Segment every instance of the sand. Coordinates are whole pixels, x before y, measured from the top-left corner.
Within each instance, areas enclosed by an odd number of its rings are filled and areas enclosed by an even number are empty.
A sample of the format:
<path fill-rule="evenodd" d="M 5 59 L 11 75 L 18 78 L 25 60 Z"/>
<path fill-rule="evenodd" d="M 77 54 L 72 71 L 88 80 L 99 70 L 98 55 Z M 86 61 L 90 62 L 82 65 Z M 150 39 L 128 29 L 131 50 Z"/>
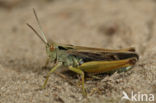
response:
<path fill-rule="evenodd" d="M 155 102 L 156 100 L 156 45 L 156 4 L 155 0 L 31 0 L 1 0 L 0 3 L 0 103 L 130 103 L 133 101 L 125 100 L 121 100 L 122 92 L 125 91 L 130 96 L 132 92 L 139 94 L 151 94 L 155 96 Z M 26 25 L 26 23 L 30 23 L 38 30 L 39 30 L 33 15 L 32 8 L 35 8 L 38 14 L 42 26 L 48 40 L 52 40 L 59 43 L 63 43 L 84 46 L 105 48 L 114 49 L 126 48 L 131 47 L 135 47 L 140 59 L 132 70 L 122 73 L 115 73 L 111 75 L 104 75 L 101 80 L 86 80 L 85 86 L 89 93 L 95 90 L 87 99 L 82 97 L 81 89 L 78 85 L 79 80 L 77 74 L 69 73 L 65 73 L 65 75 L 74 85 L 70 84 L 70 82 L 56 74 L 52 74 L 50 78 L 46 89 L 42 90 L 39 89 L 42 85 L 45 79 L 45 76 L 49 70 L 41 68 L 44 66 L 47 56 L 45 50 L 45 46 L 31 30 Z M 59 70 L 63 70 L 68 68 L 61 67 Z M 56 71 L 61 73 L 63 71 Z"/>

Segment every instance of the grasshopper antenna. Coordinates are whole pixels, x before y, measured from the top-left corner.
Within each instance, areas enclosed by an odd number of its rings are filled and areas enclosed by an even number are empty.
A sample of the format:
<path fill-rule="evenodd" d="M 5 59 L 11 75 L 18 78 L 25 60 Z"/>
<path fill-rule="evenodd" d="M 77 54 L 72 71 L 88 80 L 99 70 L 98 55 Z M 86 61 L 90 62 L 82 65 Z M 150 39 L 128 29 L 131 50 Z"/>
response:
<path fill-rule="evenodd" d="M 45 42 L 48 43 L 44 33 L 41 27 L 40 22 L 38 18 L 37 14 L 34 8 L 33 7 L 33 11 L 37 22 L 40 29 L 40 33 L 41 33 Z"/>
<path fill-rule="evenodd" d="M 36 35 L 40 38 L 43 43 L 47 45 L 48 43 L 48 42 L 41 27 L 37 14 L 35 10 L 34 8 L 33 10 L 35 17 L 36 20 L 38 24 L 40 31 L 41 35 L 42 33 L 43 39 L 38 32 L 29 24 L 27 22 L 27 26 L 34 31 Z"/>
<path fill-rule="evenodd" d="M 44 44 L 48 44 L 47 43 L 39 34 L 31 25 L 27 23 L 27 26 L 32 29 L 35 33 L 41 40 Z"/>

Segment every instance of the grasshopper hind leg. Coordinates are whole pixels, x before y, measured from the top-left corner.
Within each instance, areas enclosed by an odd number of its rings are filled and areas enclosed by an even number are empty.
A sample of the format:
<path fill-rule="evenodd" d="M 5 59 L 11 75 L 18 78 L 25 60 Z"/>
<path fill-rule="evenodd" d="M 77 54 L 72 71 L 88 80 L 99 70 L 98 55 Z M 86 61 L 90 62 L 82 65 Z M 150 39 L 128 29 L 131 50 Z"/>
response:
<path fill-rule="evenodd" d="M 82 83 L 82 90 L 83 96 L 85 96 L 86 98 L 87 94 L 86 91 L 84 87 L 84 72 L 81 70 L 77 68 L 75 68 L 71 66 L 70 65 L 69 70 L 70 70 L 81 75 Z"/>

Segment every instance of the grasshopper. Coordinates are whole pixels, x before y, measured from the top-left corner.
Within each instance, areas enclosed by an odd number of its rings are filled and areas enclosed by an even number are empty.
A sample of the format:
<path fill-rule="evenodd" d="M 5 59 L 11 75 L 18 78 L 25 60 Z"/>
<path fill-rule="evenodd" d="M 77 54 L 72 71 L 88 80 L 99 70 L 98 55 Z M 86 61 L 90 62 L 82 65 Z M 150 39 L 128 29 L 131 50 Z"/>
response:
<path fill-rule="evenodd" d="M 82 93 L 85 97 L 87 94 L 84 85 L 85 79 L 84 81 L 85 75 L 85 73 L 91 73 L 95 74 L 109 72 L 122 71 L 126 71 L 131 69 L 135 64 L 138 61 L 139 57 L 134 48 L 130 48 L 117 50 L 113 50 L 100 48 L 96 48 L 77 46 L 65 44 L 56 43 L 56 42 L 49 43 L 46 38 L 43 32 L 37 15 L 34 9 L 33 10 L 33 11 L 41 33 L 40 34 L 28 23 L 27 26 L 30 27 L 46 46 L 46 51 L 49 59 L 47 60 L 54 63 L 55 64 L 52 68 L 48 73 L 46 77 L 46 79 L 42 87 L 43 88 L 45 88 L 48 80 L 51 74 L 62 65 L 69 68 L 69 70 L 70 70 L 80 75 L 81 77 L 82 89 Z M 42 38 L 41 35 L 39 35 L 42 34 Z"/>

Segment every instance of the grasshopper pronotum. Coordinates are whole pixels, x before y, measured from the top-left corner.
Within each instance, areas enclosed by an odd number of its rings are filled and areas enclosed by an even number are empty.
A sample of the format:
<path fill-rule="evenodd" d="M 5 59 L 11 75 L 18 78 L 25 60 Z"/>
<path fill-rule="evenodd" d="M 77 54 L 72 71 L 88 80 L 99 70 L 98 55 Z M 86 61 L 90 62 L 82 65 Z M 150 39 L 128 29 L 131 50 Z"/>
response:
<path fill-rule="evenodd" d="M 85 90 L 84 83 L 85 72 L 86 73 L 100 73 L 116 71 L 126 71 L 133 67 L 139 58 L 138 54 L 136 53 L 134 48 L 130 48 L 117 50 L 113 50 L 100 48 L 94 48 L 78 46 L 61 44 L 53 42 L 50 44 L 47 40 L 44 34 L 41 30 L 42 30 L 36 13 L 33 9 L 35 17 L 39 26 L 41 34 L 42 34 L 43 38 L 40 35 L 31 25 L 27 24 L 35 33 L 41 40 L 45 45 L 46 47 L 46 51 L 48 55 L 50 62 L 54 62 L 55 64 L 53 68 L 48 72 L 46 79 L 43 85 L 43 87 L 44 89 L 46 85 L 49 77 L 51 73 L 52 73 L 58 68 L 63 65 L 64 66 L 68 67 L 70 71 L 76 72 L 76 73 L 81 75 L 82 83 L 82 91 L 83 95 L 86 95 L 87 94 Z"/>

